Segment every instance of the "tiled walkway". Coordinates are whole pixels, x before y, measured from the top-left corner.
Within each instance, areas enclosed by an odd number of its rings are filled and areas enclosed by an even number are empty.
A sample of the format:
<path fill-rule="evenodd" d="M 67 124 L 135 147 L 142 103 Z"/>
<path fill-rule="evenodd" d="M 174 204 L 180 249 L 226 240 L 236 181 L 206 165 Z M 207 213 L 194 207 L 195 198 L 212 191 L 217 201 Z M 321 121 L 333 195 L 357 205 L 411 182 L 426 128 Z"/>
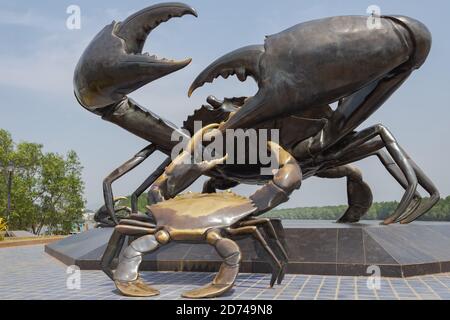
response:
<path fill-rule="evenodd" d="M 404 279 L 381 278 L 380 290 L 368 289 L 367 278 L 361 277 L 316 276 L 300 275 L 287 275 L 282 285 L 272 289 L 268 288 L 269 275 L 253 274 L 240 274 L 233 291 L 221 299 L 280 299 L 284 300 L 299 299 L 343 299 L 347 300 L 362 299 L 443 299 L 450 300 L 450 274 L 433 275 Z M 58 261 L 44 253 L 43 245 L 0 249 L 0 299 L 127 299 L 118 294 L 112 282 L 101 271 L 82 271 L 80 279 L 81 289 L 68 290 L 67 282 L 72 283 L 73 275 L 67 274 L 67 267 Z M 151 283 L 161 291 L 161 295 L 155 299 L 180 299 L 180 293 L 207 283 L 213 278 L 214 274 L 196 273 L 163 273 L 147 272 L 142 275 L 145 281 Z"/>

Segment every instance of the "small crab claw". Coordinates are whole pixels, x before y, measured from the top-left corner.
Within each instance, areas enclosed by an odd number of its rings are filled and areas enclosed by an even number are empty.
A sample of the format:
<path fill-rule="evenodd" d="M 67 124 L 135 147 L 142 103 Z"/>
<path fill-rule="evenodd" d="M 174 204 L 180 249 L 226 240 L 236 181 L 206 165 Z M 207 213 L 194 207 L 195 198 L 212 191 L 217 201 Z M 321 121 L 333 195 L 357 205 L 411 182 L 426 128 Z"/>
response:
<path fill-rule="evenodd" d="M 186 154 L 190 157 L 194 152 L 194 159 L 196 155 L 195 153 L 198 152 L 203 156 L 202 148 L 204 139 L 209 135 L 210 135 L 207 139 L 207 141 L 211 141 L 212 137 L 217 138 L 216 134 L 222 134 L 217 128 L 221 125 L 217 124 L 210 124 L 197 132 L 193 137 L 187 147 Z M 195 171 L 202 172 L 202 173 L 211 170 L 217 166 L 224 164 L 228 158 L 228 154 L 227 154 L 221 158 L 205 160 L 195 164 Z"/>
<path fill-rule="evenodd" d="M 214 123 L 207 126 L 196 132 L 189 142 L 187 146 L 186 151 L 188 154 L 192 154 L 195 150 L 201 147 L 204 140 L 203 141 L 205 134 L 206 134 L 211 130 L 217 129 L 219 126 L 219 124 Z"/>
<path fill-rule="evenodd" d="M 147 53 L 142 54 L 143 47 L 150 32 L 163 22 L 167 21 L 173 17 L 180 17 L 187 14 L 197 16 L 196 11 L 189 6 L 181 3 L 164 3 L 148 7 L 132 15 L 122 22 L 114 22 L 104 28 L 91 42 L 83 54 L 76 68 L 74 78 L 75 95 L 81 104 L 92 111 L 119 101 L 128 94 L 153 81 L 185 67 L 191 62 L 190 58 L 179 61 L 160 59 Z"/>
<path fill-rule="evenodd" d="M 208 161 L 204 161 L 198 165 L 199 168 L 201 172 L 205 172 L 211 170 L 217 166 L 220 165 L 224 164 L 228 158 L 228 154 L 225 155 L 225 156 L 219 159 L 215 159 Z"/>
<path fill-rule="evenodd" d="M 208 130 L 212 130 L 218 127 L 220 124 L 211 124 L 201 129 L 192 137 L 185 150 L 176 157 L 165 170 L 163 175 L 158 178 L 152 186 L 149 193 L 151 197 L 157 201 L 164 199 L 169 199 L 174 197 L 185 190 L 191 185 L 202 175 L 207 171 L 225 162 L 227 156 L 219 159 L 215 159 L 208 161 L 197 161 L 196 156 L 197 151 L 200 151 L 203 144 L 203 137 Z M 199 155 L 203 155 L 202 151 Z"/>

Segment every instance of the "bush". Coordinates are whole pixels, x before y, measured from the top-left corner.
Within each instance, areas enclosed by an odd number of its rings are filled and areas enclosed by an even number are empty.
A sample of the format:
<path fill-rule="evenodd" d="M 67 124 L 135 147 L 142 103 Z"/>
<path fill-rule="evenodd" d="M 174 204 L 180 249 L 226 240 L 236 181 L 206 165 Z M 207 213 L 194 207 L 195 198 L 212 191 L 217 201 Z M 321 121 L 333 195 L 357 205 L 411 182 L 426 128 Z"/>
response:
<path fill-rule="evenodd" d="M 4 240 L 4 232 L 8 231 L 7 230 L 7 223 L 5 219 L 1 218 L 0 219 L 0 241 Z"/>

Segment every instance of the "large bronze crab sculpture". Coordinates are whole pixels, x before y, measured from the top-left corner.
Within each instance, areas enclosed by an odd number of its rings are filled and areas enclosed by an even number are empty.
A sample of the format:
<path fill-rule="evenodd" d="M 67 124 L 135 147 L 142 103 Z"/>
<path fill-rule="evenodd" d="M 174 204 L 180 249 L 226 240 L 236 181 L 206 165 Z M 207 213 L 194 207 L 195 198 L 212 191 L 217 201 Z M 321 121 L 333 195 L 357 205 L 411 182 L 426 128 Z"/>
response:
<path fill-rule="evenodd" d="M 150 187 L 150 200 L 158 202 L 176 197 L 202 175 L 211 178 L 204 186 L 204 193 L 212 193 L 242 184 L 259 184 L 265 186 L 249 198 L 257 210 L 250 215 L 254 218 L 288 200 L 291 192 L 300 186 L 301 181 L 313 176 L 328 178 L 347 178 L 349 207 L 338 222 L 357 222 L 369 209 L 372 203 L 372 194 L 361 173 L 352 163 L 371 156 L 377 156 L 389 172 L 406 190 L 396 210 L 384 223 L 409 223 L 417 219 L 433 207 L 439 199 L 439 192 L 433 183 L 401 147 L 387 128 L 380 124 L 359 131 L 355 130 L 384 103 L 426 59 L 431 47 L 431 35 L 423 24 L 411 18 L 400 16 L 380 16 L 380 28 L 368 28 L 366 16 L 344 16 L 321 19 L 299 24 L 279 33 L 266 38 L 264 45 L 253 45 L 231 52 L 211 64 L 196 78 L 189 90 L 189 96 L 199 87 L 219 76 L 227 77 L 234 73 L 242 82 L 249 75 L 257 81 L 259 89 L 255 97 L 226 99 L 222 102 L 209 96 L 207 105 L 196 111 L 183 125 L 188 132 L 161 118 L 126 96 L 130 93 L 155 80 L 187 66 L 191 60 L 173 61 L 141 53 L 147 37 L 161 22 L 188 14 L 198 16 L 194 9 L 182 3 L 168 3 L 147 7 L 121 22 L 114 22 L 103 29 L 88 46 L 76 67 L 74 80 L 75 94 L 80 104 L 88 110 L 152 143 L 110 174 L 103 182 L 105 205 L 113 225 L 119 224 L 114 212 L 112 183 L 140 164 L 157 150 L 169 156 L 178 142 L 172 139 L 174 133 L 187 139 L 195 133 L 193 121 L 202 121 L 204 126 L 214 123 L 220 124 L 213 137 L 230 129 L 278 129 L 280 137 L 279 146 L 299 168 L 301 179 L 295 182 L 261 174 L 262 163 L 238 165 L 223 163 L 212 165 L 173 166 L 170 157 L 133 193 L 130 219 L 136 223 L 154 223 L 154 216 L 137 213 L 137 197 Z M 124 240 L 117 236 L 112 238 L 104 260 L 105 271 L 113 278 L 109 265 Z M 423 200 L 417 189 L 420 184 L 431 196 Z M 168 174 L 166 167 L 179 170 L 177 175 Z M 334 110 L 329 106 L 337 102 L 339 106 Z M 186 178 L 176 181 L 181 176 Z"/>

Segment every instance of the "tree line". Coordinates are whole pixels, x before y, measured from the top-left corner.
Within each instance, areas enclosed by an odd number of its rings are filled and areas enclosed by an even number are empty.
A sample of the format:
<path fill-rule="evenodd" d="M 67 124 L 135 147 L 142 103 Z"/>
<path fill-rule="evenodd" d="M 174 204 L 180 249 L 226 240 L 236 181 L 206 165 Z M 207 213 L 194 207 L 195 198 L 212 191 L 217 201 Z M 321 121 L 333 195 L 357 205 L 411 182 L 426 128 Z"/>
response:
<path fill-rule="evenodd" d="M 347 205 L 339 205 L 337 206 L 308 207 L 288 209 L 274 210 L 265 215 L 268 217 L 278 217 L 284 219 L 322 220 L 338 220 L 347 209 Z M 383 220 L 393 213 L 398 205 L 398 202 L 394 201 L 390 202 L 380 202 L 374 203 L 367 214 L 362 218 L 365 220 Z M 435 207 L 429 212 L 420 218 L 421 221 L 450 221 L 450 195 L 444 199 L 441 199 Z"/>
<path fill-rule="evenodd" d="M 338 205 L 334 206 L 307 207 L 273 210 L 263 215 L 266 217 L 287 219 L 310 220 L 336 220 L 341 217 L 348 207 L 347 205 Z M 392 214 L 398 205 L 398 202 L 394 201 L 390 202 L 378 202 L 374 203 L 367 214 L 362 218 L 365 220 L 383 220 Z M 450 221 L 450 196 L 440 200 L 432 210 L 419 219 L 423 221 Z M 144 194 L 139 198 L 138 205 L 138 210 L 141 212 L 146 212 L 147 200 L 146 194 Z M 130 198 L 129 196 L 127 205 L 130 205 Z"/>
<path fill-rule="evenodd" d="M 82 166 L 75 151 L 70 151 L 65 155 L 49 152 L 44 152 L 43 145 L 25 141 L 17 143 L 13 141 L 11 134 L 7 131 L 0 128 L 0 217 L 7 220 L 8 230 L 28 230 L 40 235 L 44 230 L 51 234 L 69 234 L 76 223 L 81 223 L 85 204 L 83 197 L 84 185 L 82 178 Z M 12 179 L 11 190 L 9 190 L 8 181 L 10 170 Z M 11 197 L 11 209 L 8 211 L 8 192 Z M 12 167 L 12 171 L 7 168 Z"/>

